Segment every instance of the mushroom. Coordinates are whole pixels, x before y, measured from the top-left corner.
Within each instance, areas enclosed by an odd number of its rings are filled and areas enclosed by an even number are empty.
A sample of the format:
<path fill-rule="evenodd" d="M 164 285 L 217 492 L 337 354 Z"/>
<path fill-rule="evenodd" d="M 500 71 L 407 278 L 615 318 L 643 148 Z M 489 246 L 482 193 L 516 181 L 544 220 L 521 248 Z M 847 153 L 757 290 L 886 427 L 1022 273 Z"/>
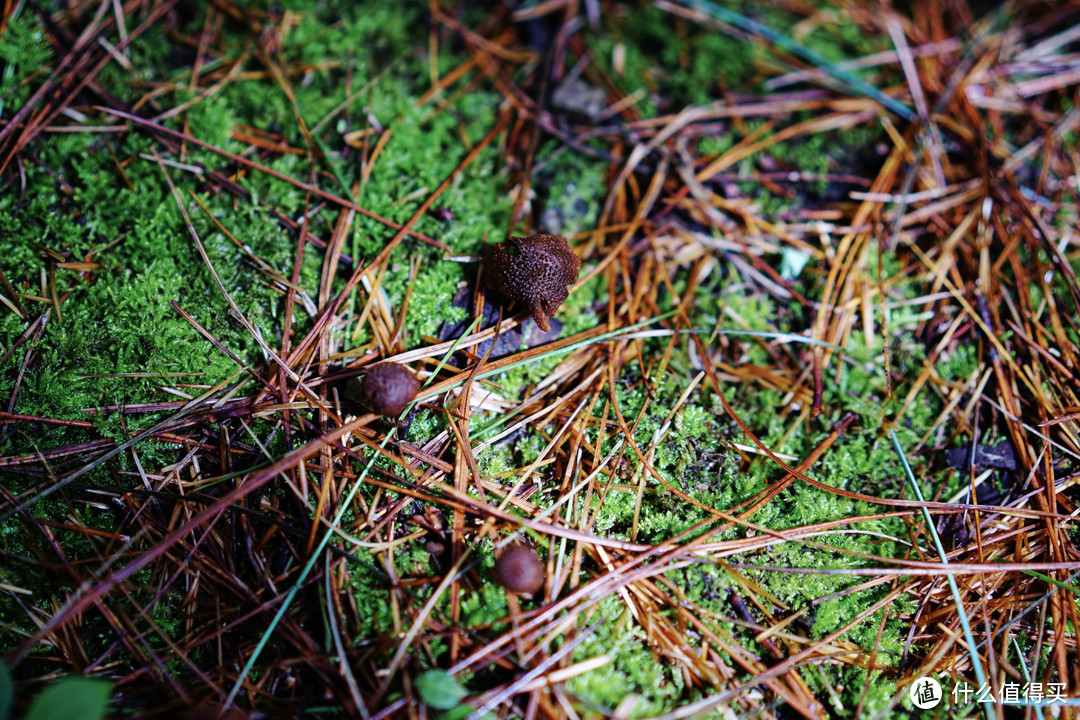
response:
<path fill-rule="evenodd" d="M 569 287 L 579 278 L 580 260 L 562 237 L 534 232 L 526 237 L 510 237 L 503 243 L 490 248 L 487 284 L 505 297 L 525 304 L 537 325 L 546 333 L 549 329 L 548 320 L 568 297 Z"/>
<path fill-rule="evenodd" d="M 535 593 L 543 586 L 546 573 L 545 568 L 533 550 L 523 545 L 515 543 L 504 549 L 495 561 L 494 572 L 495 578 L 499 584 L 512 592 L 520 594 L 531 595 Z"/>
<path fill-rule="evenodd" d="M 420 381 L 412 371 L 403 365 L 391 362 L 385 362 L 371 366 L 362 378 L 353 380 L 347 385 L 345 393 L 347 398 L 378 414 L 394 417 L 398 417 L 415 398 L 420 388 Z"/>

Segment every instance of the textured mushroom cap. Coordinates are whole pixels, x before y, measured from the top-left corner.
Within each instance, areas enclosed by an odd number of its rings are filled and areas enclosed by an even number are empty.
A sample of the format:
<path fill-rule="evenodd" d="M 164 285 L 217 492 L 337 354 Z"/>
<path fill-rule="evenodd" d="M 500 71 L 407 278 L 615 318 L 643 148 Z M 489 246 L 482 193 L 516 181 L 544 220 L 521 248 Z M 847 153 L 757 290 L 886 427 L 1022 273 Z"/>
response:
<path fill-rule="evenodd" d="M 350 386 L 347 396 L 375 413 L 395 417 L 401 414 L 408 405 L 416 396 L 420 388 L 420 381 L 410 369 L 397 363 L 387 362 L 373 365 L 360 380 L 358 386 Z"/>
<path fill-rule="evenodd" d="M 537 325 L 545 332 L 549 331 L 548 320 L 568 296 L 569 288 L 579 277 L 580 261 L 563 237 L 536 233 L 524 237 L 509 237 L 506 242 L 491 247 L 489 258 L 488 284 L 505 297 L 525 304 Z"/>
<path fill-rule="evenodd" d="M 515 593 L 532 595 L 543 586 L 546 572 L 544 567 L 533 550 L 523 545 L 513 544 L 505 549 L 498 557 L 495 563 L 494 572 L 496 580 L 507 589 Z"/>

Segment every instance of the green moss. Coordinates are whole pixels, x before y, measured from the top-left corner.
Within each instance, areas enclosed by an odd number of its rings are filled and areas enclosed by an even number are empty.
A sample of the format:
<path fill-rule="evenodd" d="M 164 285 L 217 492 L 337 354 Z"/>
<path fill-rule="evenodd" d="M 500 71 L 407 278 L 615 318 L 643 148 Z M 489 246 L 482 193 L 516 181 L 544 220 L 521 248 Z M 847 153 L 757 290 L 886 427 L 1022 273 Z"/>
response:
<path fill-rule="evenodd" d="M 492 583 L 483 585 L 477 592 L 464 593 L 461 602 L 462 613 L 461 627 L 467 629 L 477 628 L 495 625 L 498 620 L 508 617 L 509 611 L 506 601 L 506 592 L 499 586 Z M 495 557 L 491 556 L 488 566 L 488 572 L 493 566 Z M 496 625 L 493 630 L 500 626 Z"/>
<path fill-rule="evenodd" d="M 467 315 L 466 310 L 454 305 L 449 301 L 454 296 L 463 277 L 462 271 L 455 263 L 435 261 L 434 265 L 430 270 L 422 267 L 417 280 L 414 284 L 406 317 L 407 338 L 411 343 L 420 344 L 424 336 L 435 337 L 444 323 L 452 325 L 465 319 Z"/>
<path fill-rule="evenodd" d="M 742 90 L 753 75 L 752 62 L 759 52 L 741 41 L 702 27 L 685 23 L 655 7 L 621 16 L 612 14 L 603 32 L 588 39 L 596 58 L 616 80 L 626 95 L 645 90 L 645 98 L 636 106 L 647 116 L 657 115 L 656 98 L 663 98 L 674 107 L 711 102 L 723 90 Z M 609 64 L 617 44 L 626 50 L 622 74 L 617 74 Z"/>
<path fill-rule="evenodd" d="M 47 36 L 28 13 L 10 18 L 0 44 L 0 60 L 5 68 L 0 73 L 0 114 L 6 108 L 21 108 L 47 76 L 42 70 L 48 66 L 53 54 Z M 10 110 L 5 114 L 9 117 L 14 113 Z"/>
<path fill-rule="evenodd" d="M 605 183 L 608 170 L 608 164 L 579 153 L 570 152 L 552 142 L 540 157 L 538 164 L 542 169 L 537 171 L 538 194 L 542 197 L 537 203 L 543 208 L 540 214 L 540 229 L 546 232 L 570 237 L 595 227 L 602 201 L 606 193 Z"/>
<path fill-rule="evenodd" d="M 393 630 L 393 619 L 390 603 L 390 593 L 388 584 L 379 581 L 384 575 L 380 572 L 372 572 L 372 567 L 380 565 L 376 559 L 372 558 L 362 563 L 351 575 L 353 595 L 358 610 L 359 632 L 353 641 L 358 644 L 373 636 L 389 632 Z"/>
<path fill-rule="evenodd" d="M 587 703 L 601 706 L 610 712 L 632 692 L 639 698 L 632 717 L 648 717 L 673 707 L 683 698 L 685 689 L 680 672 L 667 662 L 658 662 L 645 640 L 644 631 L 632 623 L 619 622 L 625 610 L 617 597 L 613 596 L 601 601 L 596 613 L 606 620 L 572 652 L 574 659 L 579 661 L 589 659 L 605 653 L 613 658 L 612 663 L 570 679 L 566 684 L 569 691 Z"/>

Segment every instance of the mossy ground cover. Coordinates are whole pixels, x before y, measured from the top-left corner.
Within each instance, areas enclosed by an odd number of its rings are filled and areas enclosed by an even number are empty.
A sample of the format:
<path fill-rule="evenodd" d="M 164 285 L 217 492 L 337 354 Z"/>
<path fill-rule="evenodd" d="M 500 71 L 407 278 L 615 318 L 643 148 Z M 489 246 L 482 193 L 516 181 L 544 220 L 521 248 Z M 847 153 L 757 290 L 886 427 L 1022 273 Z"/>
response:
<path fill-rule="evenodd" d="M 0 216 L 2 436 L 0 644 L 19 684 L 19 707 L 55 676 L 89 673 L 113 682 L 113 708 L 144 717 L 233 705 L 246 713 L 388 717 L 420 702 L 431 716 L 680 717 L 686 713 L 821 717 L 906 716 L 912 679 L 936 671 L 945 686 L 1028 677 L 1070 684 L 1074 637 L 1073 569 L 1068 480 L 1076 471 L 1077 252 L 1070 249 L 1071 86 L 1046 82 L 1058 44 L 1023 76 L 1038 104 L 949 100 L 951 73 L 994 46 L 987 39 L 1009 19 L 1021 30 L 987 65 L 1008 63 L 1053 31 L 1032 5 L 977 17 L 960 5 L 929 19 L 875 11 L 864 3 L 728 7 L 817 53 L 819 68 L 695 5 L 584 4 L 574 19 L 537 5 L 457 13 L 441 3 L 292 4 L 288 9 L 134 3 L 113 14 L 86 7 L 16 6 L 0 33 Z M 534 322 L 486 289 L 480 269 L 485 245 L 538 228 L 566 235 L 584 263 L 581 281 L 552 319 L 557 335 L 536 342 Z M 921 91 L 942 104 L 929 128 L 896 116 L 834 72 L 842 62 L 892 52 L 900 39 L 920 47 Z M 379 420 L 342 400 L 344 383 L 386 358 L 409 363 L 430 386 L 401 421 Z M 548 582 L 537 597 L 513 597 L 492 580 L 496 554 L 517 533 L 547 561 Z M 897 55 L 854 66 L 859 78 L 919 109 Z M 552 87 L 575 77 L 604 95 L 602 114 L 552 98 Z M 937 534 L 962 564 L 960 610 L 935 566 Z M 970 620 L 995 649 L 973 654 L 958 645 L 962 615 Z M 898 444 L 937 515 L 929 528 L 917 509 Z M 1005 442 L 1013 461 L 975 462 L 976 451 Z M 478 317 L 482 293 L 500 314 L 454 335 Z M 979 706 L 946 701 L 952 716 L 974 716 Z M 973 452 L 968 463 L 943 458 L 962 447 Z"/>

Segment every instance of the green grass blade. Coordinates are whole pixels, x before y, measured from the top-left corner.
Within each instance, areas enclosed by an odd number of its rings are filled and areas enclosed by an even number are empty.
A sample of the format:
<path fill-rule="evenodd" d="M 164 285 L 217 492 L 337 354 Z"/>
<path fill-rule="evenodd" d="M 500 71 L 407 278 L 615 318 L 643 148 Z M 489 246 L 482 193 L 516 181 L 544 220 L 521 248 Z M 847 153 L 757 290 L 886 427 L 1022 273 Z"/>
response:
<path fill-rule="evenodd" d="M 945 576 L 956 605 L 960 621 L 969 650 L 970 659 L 979 687 L 988 686 L 986 677 L 977 651 L 977 647 L 967 614 L 953 574 L 946 574 Z M 908 482 L 917 499 L 922 503 L 926 502 L 920 488 L 894 430 L 889 430 L 889 437 L 902 464 Z M 924 505 L 921 510 L 929 532 L 932 538 L 942 564 L 948 566 L 948 558 L 928 509 Z M 994 720 L 997 716 L 992 703 L 987 701 L 982 704 L 988 720 Z"/>

